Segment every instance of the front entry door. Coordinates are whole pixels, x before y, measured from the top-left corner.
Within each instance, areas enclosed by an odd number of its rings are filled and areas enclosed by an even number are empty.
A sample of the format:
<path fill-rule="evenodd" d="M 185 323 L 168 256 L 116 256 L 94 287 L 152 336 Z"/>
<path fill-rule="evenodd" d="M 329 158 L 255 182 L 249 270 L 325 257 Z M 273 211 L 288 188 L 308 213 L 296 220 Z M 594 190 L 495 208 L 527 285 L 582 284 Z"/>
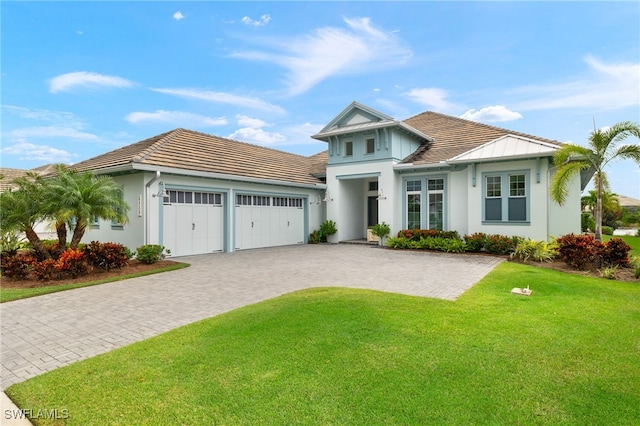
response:
<path fill-rule="evenodd" d="M 367 226 L 369 227 L 378 224 L 378 196 L 369 196 L 367 203 L 368 208 L 367 213 Z"/>

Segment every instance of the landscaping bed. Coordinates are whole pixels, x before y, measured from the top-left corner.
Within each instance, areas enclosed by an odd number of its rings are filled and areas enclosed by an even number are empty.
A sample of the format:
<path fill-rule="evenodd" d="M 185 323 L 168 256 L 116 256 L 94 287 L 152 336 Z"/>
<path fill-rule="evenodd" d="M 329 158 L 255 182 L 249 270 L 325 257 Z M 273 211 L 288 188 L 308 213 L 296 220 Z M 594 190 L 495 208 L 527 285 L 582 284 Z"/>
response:
<path fill-rule="evenodd" d="M 12 279 L 4 277 L 0 277 L 0 289 L 22 289 L 43 287 L 58 286 L 72 284 L 78 284 L 130 275 L 135 275 L 179 264 L 179 262 L 168 260 L 162 260 L 152 264 L 146 264 L 132 259 L 128 264 L 120 269 L 113 269 L 108 271 L 104 271 L 96 268 L 91 273 L 75 278 L 68 277 L 58 280 L 40 280 L 32 278 L 21 280 Z"/>

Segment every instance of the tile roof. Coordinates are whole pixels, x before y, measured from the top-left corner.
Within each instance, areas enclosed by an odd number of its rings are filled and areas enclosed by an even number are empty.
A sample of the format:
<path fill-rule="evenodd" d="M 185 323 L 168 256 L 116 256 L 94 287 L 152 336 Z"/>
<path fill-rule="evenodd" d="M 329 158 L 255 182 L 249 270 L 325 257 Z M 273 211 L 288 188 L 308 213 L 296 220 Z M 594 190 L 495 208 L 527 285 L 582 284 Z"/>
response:
<path fill-rule="evenodd" d="M 13 180 L 24 176 L 28 173 L 35 173 L 44 176 L 49 173 L 53 166 L 54 165 L 45 165 L 29 170 L 9 168 L 0 167 L 0 193 L 5 191 L 17 187 L 13 184 Z"/>
<path fill-rule="evenodd" d="M 141 164 L 150 166 L 167 167 L 187 171 L 195 171 L 215 173 L 245 177 L 281 181 L 291 183 L 310 184 L 323 183 L 320 179 L 312 175 L 314 171 L 323 164 L 322 153 L 312 157 L 307 157 L 211 135 L 179 128 L 75 164 L 73 168 L 79 170 L 97 170 L 120 166 Z"/>
<path fill-rule="evenodd" d="M 404 120 L 404 123 L 432 138 L 433 142 L 421 145 L 415 152 L 404 159 L 401 163 L 425 164 L 436 163 L 450 159 L 506 135 L 515 135 L 559 146 L 560 142 L 509 130 L 434 112 L 425 112 Z"/>

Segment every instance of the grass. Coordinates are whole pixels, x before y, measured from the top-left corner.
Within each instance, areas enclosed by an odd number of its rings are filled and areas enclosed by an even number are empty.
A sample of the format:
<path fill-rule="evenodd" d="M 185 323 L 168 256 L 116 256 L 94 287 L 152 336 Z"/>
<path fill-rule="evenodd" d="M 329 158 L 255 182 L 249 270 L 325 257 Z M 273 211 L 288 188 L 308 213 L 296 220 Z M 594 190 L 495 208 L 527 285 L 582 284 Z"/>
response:
<path fill-rule="evenodd" d="M 72 284 L 45 286 L 47 287 L 23 288 L 5 288 L 0 291 L 0 303 L 12 301 L 41 295 L 90 286 L 132 278 L 180 269 L 191 265 L 182 262 L 177 264 L 168 266 L 152 270 L 102 279 L 98 280 Z"/>
<path fill-rule="evenodd" d="M 162 335 L 51 372 L 9 387 L 6 392 L 23 409 L 69 410 L 68 425 L 247 424 L 489 424 L 532 425 L 636 424 L 640 415 L 640 287 L 636 284 L 582 277 L 514 263 L 503 263 L 455 302 L 352 289 L 320 288 L 292 293 L 170 331 Z M 534 291 L 531 297 L 510 295 L 511 288 L 528 286 Z M 35 424 L 57 424 L 42 419 Z"/>

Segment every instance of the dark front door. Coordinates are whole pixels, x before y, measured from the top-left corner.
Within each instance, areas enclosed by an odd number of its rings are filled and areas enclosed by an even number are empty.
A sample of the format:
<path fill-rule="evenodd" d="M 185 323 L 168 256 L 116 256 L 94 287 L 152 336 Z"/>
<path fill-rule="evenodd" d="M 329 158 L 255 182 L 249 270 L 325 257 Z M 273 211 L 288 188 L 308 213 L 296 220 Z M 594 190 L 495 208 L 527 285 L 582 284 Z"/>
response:
<path fill-rule="evenodd" d="M 378 200 L 376 196 L 368 196 L 367 207 L 368 207 L 367 212 L 367 222 L 368 220 L 367 227 L 372 226 L 378 224 Z"/>

